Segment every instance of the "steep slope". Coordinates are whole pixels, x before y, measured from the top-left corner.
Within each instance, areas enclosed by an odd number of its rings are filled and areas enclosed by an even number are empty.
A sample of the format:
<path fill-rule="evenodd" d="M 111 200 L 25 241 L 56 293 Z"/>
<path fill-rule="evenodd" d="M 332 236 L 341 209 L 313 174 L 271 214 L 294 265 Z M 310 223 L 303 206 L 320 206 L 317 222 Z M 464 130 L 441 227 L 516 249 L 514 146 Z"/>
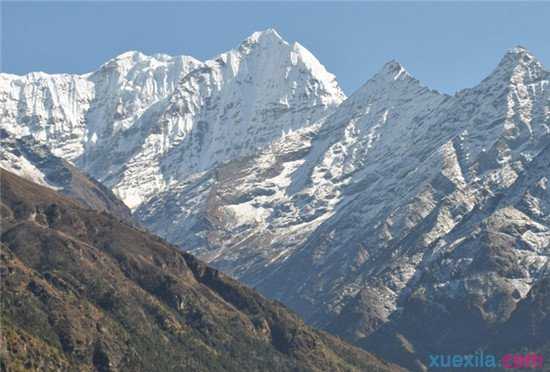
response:
<path fill-rule="evenodd" d="M 106 211 L 128 222 L 132 219 L 130 211 L 113 193 L 113 192 L 72 165 L 67 161 L 53 155 L 46 145 L 39 144 L 32 136 L 25 136 L 18 138 L 14 138 L 0 128 L 0 167 L 36 183 L 53 189 L 78 201 L 84 205 L 94 209 Z"/>
<path fill-rule="evenodd" d="M 374 88 L 375 79 L 365 86 L 366 97 L 358 100 L 366 104 L 380 102 L 383 106 L 360 117 L 366 121 L 367 145 L 358 148 L 366 153 L 362 166 L 348 173 L 349 183 L 343 191 L 345 197 L 340 205 L 340 212 L 332 216 L 309 240 L 299 254 L 308 261 L 315 257 L 310 273 L 312 283 L 305 288 L 321 287 L 317 273 L 332 270 L 333 279 L 343 276 L 342 268 L 356 261 L 359 271 L 344 280 L 344 287 L 335 288 L 334 295 L 349 292 L 353 294 L 368 286 L 373 301 L 379 302 L 387 316 L 394 311 L 400 293 L 415 276 L 418 265 L 431 261 L 454 247 L 448 234 L 471 212 L 480 209 L 489 213 L 494 211 L 495 194 L 506 193 L 531 161 L 535 159 L 548 142 L 548 104 L 547 73 L 525 50 L 515 50 L 507 54 L 495 72 L 477 87 L 450 97 L 434 97 L 435 101 L 423 102 L 425 94 L 391 89 L 391 78 L 387 90 L 410 104 L 400 103 L 393 105 L 387 94 Z M 341 143 L 334 144 L 353 156 L 358 151 Z M 289 259 L 288 268 L 278 272 L 282 277 L 295 272 Z M 377 123 L 383 123 L 370 146 L 368 132 L 377 130 Z M 347 126 L 354 122 L 352 111 L 350 120 L 341 121 Z M 338 261 L 330 258 L 331 252 L 338 252 Z M 282 289 L 287 283 L 274 281 Z M 411 79 L 406 87 L 418 85 Z M 546 176 L 543 168 L 538 180 Z M 368 121 L 371 116 L 378 120 Z M 347 164 L 345 159 L 338 164 Z"/>
<path fill-rule="evenodd" d="M 160 234 L 173 242 L 182 242 L 189 228 L 198 236 L 196 245 L 189 246 L 210 262 L 219 256 L 219 262 L 213 261 L 227 272 L 234 274 L 248 270 L 246 257 L 253 256 L 258 270 L 265 270 L 265 264 L 284 261 L 321 223 L 331 216 L 344 197 L 342 190 L 351 180 L 349 176 L 364 163 L 365 154 L 377 136 L 376 130 L 387 120 L 386 110 L 379 105 L 397 105 L 407 114 L 401 122 L 405 123 L 419 111 L 421 115 L 443 99 L 439 94 L 422 87 L 406 73 L 394 80 L 401 67 L 393 62 L 387 65 L 369 84 L 346 101 L 324 123 L 288 133 L 257 156 L 239 159 L 206 174 L 195 182 L 191 181 L 179 188 L 173 188 L 153 198 L 136 211 L 136 216 Z M 390 134 L 394 138 L 398 136 L 400 127 Z M 208 241 L 199 238 L 208 235 Z M 393 101 L 388 101 L 388 93 Z M 244 255 L 244 261 L 238 257 Z M 418 101 L 410 98 L 419 97 Z"/>
<path fill-rule="evenodd" d="M 145 56 L 137 52 L 128 52 L 103 65 L 98 71 L 83 76 L 34 73 L 21 77 L 4 74 L 0 75 L 0 101 L 2 112 L 1 127 L 14 136 L 29 134 L 50 147 L 53 153 L 70 161 L 112 189 L 131 209 L 135 209 L 155 194 L 174 187 L 190 178 L 198 177 L 213 166 L 240 157 L 254 154 L 286 132 L 313 124 L 331 112 L 345 97 L 332 75 L 301 44 L 285 42 L 275 30 L 270 29 L 252 34 L 236 48 L 203 63 L 189 57 Z"/>
<path fill-rule="evenodd" d="M 235 49 L 220 55 L 195 69 L 185 77 L 171 96 L 147 112 L 146 116 L 136 124 L 136 130 L 129 134 L 136 145 L 124 159 L 108 168 L 103 159 L 85 167 L 114 189 L 127 205 L 135 209 L 158 193 L 175 188 L 191 179 L 199 177 L 214 166 L 230 160 L 254 154 L 288 131 L 313 124 L 327 114 L 345 98 L 335 80 L 306 49 L 297 43 L 290 44 L 285 41 L 272 29 L 254 33 Z M 122 143 L 130 139 L 121 137 L 115 148 L 123 147 Z M 104 174 L 105 169 L 109 169 L 108 175 Z"/>
<path fill-rule="evenodd" d="M 327 334 L 313 330 L 280 304 L 270 301 L 190 256 L 181 252 L 157 238 L 126 224 L 106 213 L 84 208 L 50 189 L 35 184 L 2 170 L 2 227 L 1 240 L 2 248 L 0 272 L 2 276 L 2 370 L 55 370 L 136 371 L 166 370 L 223 371 L 256 371 L 260 370 L 301 371 L 389 371 L 398 369 Z"/>
<path fill-rule="evenodd" d="M 177 244 L 186 242 L 192 251 L 212 264 L 297 310 L 307 321 L 326 328 L 360 344 L 378 350 L 414 368 L 421 368 L 430 352 L 462 352 L 488 344 L 491 329 L 505 321 L 542 275 L 550 252 L 547 181 L 549 174 L 550 115 L 549 74 L 529 51 L 519 47 L 507 52 L 493 73 L 476 87 L 448 96 L 426 89 L 393 60 L 322 123 L 287 134 L 256 157 L 241 158 L 156 196 L 136 210 L 135 215 L 156 232 Z M 403 349 L 397 353 L 379 348 L 390 343 Z"/>
<path fill-rule="evenodd" d="M 172 93 L 180 80 L 201 62 L 187 56 L 172 57 L 160 54 L 153 56 L 148 56 L 132 51 L 120 55 L 101 66 L 97 71 L 85 75 L 56 74 L 52 75 L 40 72 L 35 72 L 20 76 L 2 73 L 0 77 L 0 106 L 2 114 L 0 118 L 0 126 L 9 133 L 16 136 L 30 135 L 48 145 L 54 154 L 74 163 L 80 158 L 118 133 L 131 127 L 147 108 Z"/>
<path fill-rule="evenodd" d="M 536 352 L 546 357 L 550 354 L 550 318 L 550 276 L 548 271 L 531 289 L 526 298 L 519 302 L 517 308 L 512 314 L 507 322 L 500 326 L 496 336 L 490 344 L 490 350 L 506 350 L 512 353 L 521 351 L 525 353 Z M 548 369 L 548 365 L 544 368 Z"/>
<path fill-rule="evenodd" d="M 423 369 L 428 353 L 460 353 L 491 346 L 490 340 L 540 285 L 550 254 L 548 181 L 549 175 L 550 113 L 549 74 L 531 53 L 520 47 L 507 52 L 495 70 L 477 86 L 448 96 L 426 88 L 393 60 L 346 101 L 333 78 L 300 44 L 287 44 L 273 29 L 253 34 L 237 48 L 204 63 L 195 62 L 181 79 L 148 102 L 146 89 L 136 111 L 127 107 L 121 121 L 88 120 L 120 106 L 104 102 L 77 119 L 59 114 L 87 106 L 82 94 L 71 94 L 83 104 L 60 103 L 51 115 L 18 116 L 17 111 L 55 100 L 29 90 L 26 98 L 2 99 L 3 125 L 14 135 L 29 132 L 37 138 L 46 138 L 41 133 L 61 133 L 56 149 L 115 190 L 142 223 L 172 243 L 186 247 L 208 263 L 292 307 L 313 324 L 321 326 L 411 367 Z M 67 87 L 86 83 L 63 75 Z M 132 53 L 119 59 L 138 58 Z M 90 124 L 90 136 L 82 136 Z"/>

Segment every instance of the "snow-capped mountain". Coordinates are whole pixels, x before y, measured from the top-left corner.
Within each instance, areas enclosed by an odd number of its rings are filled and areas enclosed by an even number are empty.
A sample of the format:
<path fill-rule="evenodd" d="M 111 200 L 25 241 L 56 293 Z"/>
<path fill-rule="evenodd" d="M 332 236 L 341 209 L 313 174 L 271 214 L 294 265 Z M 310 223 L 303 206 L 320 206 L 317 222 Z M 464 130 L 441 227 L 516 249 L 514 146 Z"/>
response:
<path fill-rule="evenodd" d="M 171 57 L 164 55 L 146 56 L 138 52 L 127 52 L 107 62 L 94 72 L 83 75 L 32 73 L 22 76 L 7 74 L 0 74 L 0 100 L 2 112 L 1 121 L 2 128 L 16 135 L 31 135 L 38 140 L 48 143 L 54 154 L 76 163 L 98 143 L 109 139 L 118 133 L 131 127 L 149 106 L 173 92 L 177 83 L 200 62 L 189 56 Z"/>
<path fill-rule="evenodd" d="M 22 77 L 3 74 L 0 83 L 0 98 L 3 112 L 2 127 L 15 135 L 30 134 L 50 145 L 54 153 L 73 162 L 113 189 L 129 207 L 134 209 L 154 195 L 187 178 L 209 169 L 215 164 L 254 153 L 286 132 L 315 123 L 339 104 L 345 97 L 332 74 L 328 73 L 309 51 L 297 43 L 289 44 L 280 37 L 274 29 L 252 34 L 235 49 L 202 63 L 190 57 L 145 56 L 137 52 L 128 52 L 103 65 L 98 71 L 83 76 L 32 74 Z"/>
<path fill-rule="evenodd" d="M 217 267 L 292 307 L 310 321 L 414 368 L 421 363 L 406 345 L 413 345 L 417 353 L 465 350 L 483 343 L 492 326 L 506 321 L 547 267 L 550 250 L 549 197 L 547 184 L 550 177 L 550 115 L 549 74 L 528 50 L 516 48 L 508 52 L 492 74 L 475 87 L 450 96 L 426 88 L 395 61 L 390 62 L 321 124 L 288 133 L 256 156 L 235 160 L 160 194 L 136 210 L 135 215 L 156 232 L 187 247 Z M 390 353 L 379 345 L 395 345 Z"/>
<path fill-rule="evenodd" d="M 146 56 L 136 53 L 122 55 L 91 74 L 80 76 L 31 74 L 25 77 L 0 75 L 2 126 L 13 136 L 30 134 L 105 183 L 132 208 L 134 217 L 156 233 L 298 311 L 309 322 L 332 331 L 410 367 L 422 369 L 425 353 L 461 353 L 484 347 L 497 327 L 512 318 L 518 303 L 524 302 L 545 272 L 550 254 L 550 115 L 549 72 L 523 47 L 508 51 L 493 72 L 478 85 L 449 96 L 427 88 L 393 60 L 347 100 L 331 74 L 302 46 L 285 42 L 273 29 L 255 33 L 234 49 L 203 63 L 186 57 Z"/>
<path fill-rule="evenodd" d="M 244 41 L 238 48 L 222 54 L 200 66 L 184 77 L 174 93 L 148 112 L 138 124 L 140 132 L 135 135 L 142 142 L 124 162 L 124 169 L 118 174 L 99 177 L 114 185 L 115 190 L 128 205 L 134 209 L 158 193 L 176 187 L 181 182 L 197 176 L 221 162 L 252 155 L 286 132 L 313 124 L 329 113 L 345 98 L 334 78 L 307 50 L 297 43 L 288 44 L 272 29 L 255 33 Z"/>

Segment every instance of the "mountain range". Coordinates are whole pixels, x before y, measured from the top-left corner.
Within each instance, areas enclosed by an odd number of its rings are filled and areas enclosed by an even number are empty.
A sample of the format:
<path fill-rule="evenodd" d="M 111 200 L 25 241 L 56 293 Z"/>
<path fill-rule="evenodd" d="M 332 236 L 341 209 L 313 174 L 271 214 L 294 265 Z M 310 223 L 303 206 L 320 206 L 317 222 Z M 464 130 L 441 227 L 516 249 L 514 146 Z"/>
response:
<path fill-rule="evenodd" d="M 197 256 L 214 267 L 292 308 L 307 321 L 413 370 L 425 370 L 428 355 L 528 347 L 546 351 L 550 342 L 546 297 L 550 248 L 550 74 L 528 50 L 519 46 L 508 51 L 490 75 L 474 87 L 449 95 L 427 88 L 396 61 L 391 61 L 352 95 L 346 98 L 333 76 L 301 44 L 285 42 L 274 29 L 254 33 L 234 49 L 203 63 L 191 57 L 146 56 L 138 52 L 125 53 L 86 75 L 0 74 L 1 125 L 4 141 L 44 144 L 52 158 L 59 158 L 107 186 L 128 206 L 136 223 Z M 2 167 L 52 187 L 43 165 L 11 150 L 19 145 L 3 146 Z M 524 326 L 518 319 L 541 326 L 520 341 L 508 343 L 498 336 L 516 332 Z"/>
<path fill-rule="evenodd" d="M 92 209 L 55 191 L 1 170 L 1 196 L 2 216 L 0 273 L 2 281 L 2 305 L 0 313 L 2 323 L 0 364 L 3 371 L 136 371 L 168 370 L 191 371 L 256 371 L 268 369 L 290 371 L 399 371 L 398 367 L 387 363 L 328 334 L 311 329 L 293 313 L 280 304 L 266 299 L 188 254 L 102 210 Z"/>

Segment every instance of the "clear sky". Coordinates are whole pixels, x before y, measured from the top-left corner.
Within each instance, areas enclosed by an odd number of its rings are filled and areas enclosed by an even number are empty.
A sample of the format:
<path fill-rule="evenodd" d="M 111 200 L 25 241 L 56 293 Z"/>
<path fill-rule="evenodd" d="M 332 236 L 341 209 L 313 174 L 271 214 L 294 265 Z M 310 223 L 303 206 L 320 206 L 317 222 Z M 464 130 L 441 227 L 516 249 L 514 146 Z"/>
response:
<path fill-rule="evenodd" d="M 414 76 L 430 87 L 448 93 L 475 85 L 493 69 L 507 49 L 520 45 L 527 47 L 548 67 L 550 63 L 550 2 L 485 3 L 469 2 L 454 3 L 448 2 L 395 2 L 283 3 L 181 2 L 154 3 L 134 2 L 115 3 L 99 2 L 24 3 L 20 2 L 2 2 L 2 71 L 20 74 L 32 71 L 83 73 L 91 71 L 107 60 L 127 50 L 137 50 L 147 53 L 187 54 L 203 60 L 232 48 L 254 31 L 273 27 L 288 41 L 298 41 L 307 48 L 334 74 L 348 95 L 377 72 L 386 61 L 396 58 Z"/>

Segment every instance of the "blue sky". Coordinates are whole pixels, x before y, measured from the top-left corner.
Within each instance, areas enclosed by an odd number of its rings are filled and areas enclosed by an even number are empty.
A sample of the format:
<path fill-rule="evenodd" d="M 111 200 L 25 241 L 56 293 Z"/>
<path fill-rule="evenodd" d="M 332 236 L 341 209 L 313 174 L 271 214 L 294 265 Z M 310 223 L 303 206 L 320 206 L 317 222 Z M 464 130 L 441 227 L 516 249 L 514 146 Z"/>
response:
<path fill-rule="evenodd" d="M 337 78 L 346 93 L 350 94 L 372 76 L 387 60 L 396 59 L 414 76 L 430 87 L 448 93 L 475 85 L 494 68 L 506 50 L 517 45 L 523 45 L 533 52 L 546 66 L 550 66 L 550 2 L 482 2 L 440 3 L 420 2 L 382 2 L 296 3 L 170 2 L 164 3 L 126 2 L 122 3 L 84 2 L 38 3 L 2 2 L 2 71 L 20 74 L 32 71 L 83 73 L 91 71 L 107 60 L 127 50 L 139 50 L 145 53 L 187 54 L 203 60 L 232 48 L 254 31 L 274 27 L 288 41 L 298 41 L 311 51 Z"/>

